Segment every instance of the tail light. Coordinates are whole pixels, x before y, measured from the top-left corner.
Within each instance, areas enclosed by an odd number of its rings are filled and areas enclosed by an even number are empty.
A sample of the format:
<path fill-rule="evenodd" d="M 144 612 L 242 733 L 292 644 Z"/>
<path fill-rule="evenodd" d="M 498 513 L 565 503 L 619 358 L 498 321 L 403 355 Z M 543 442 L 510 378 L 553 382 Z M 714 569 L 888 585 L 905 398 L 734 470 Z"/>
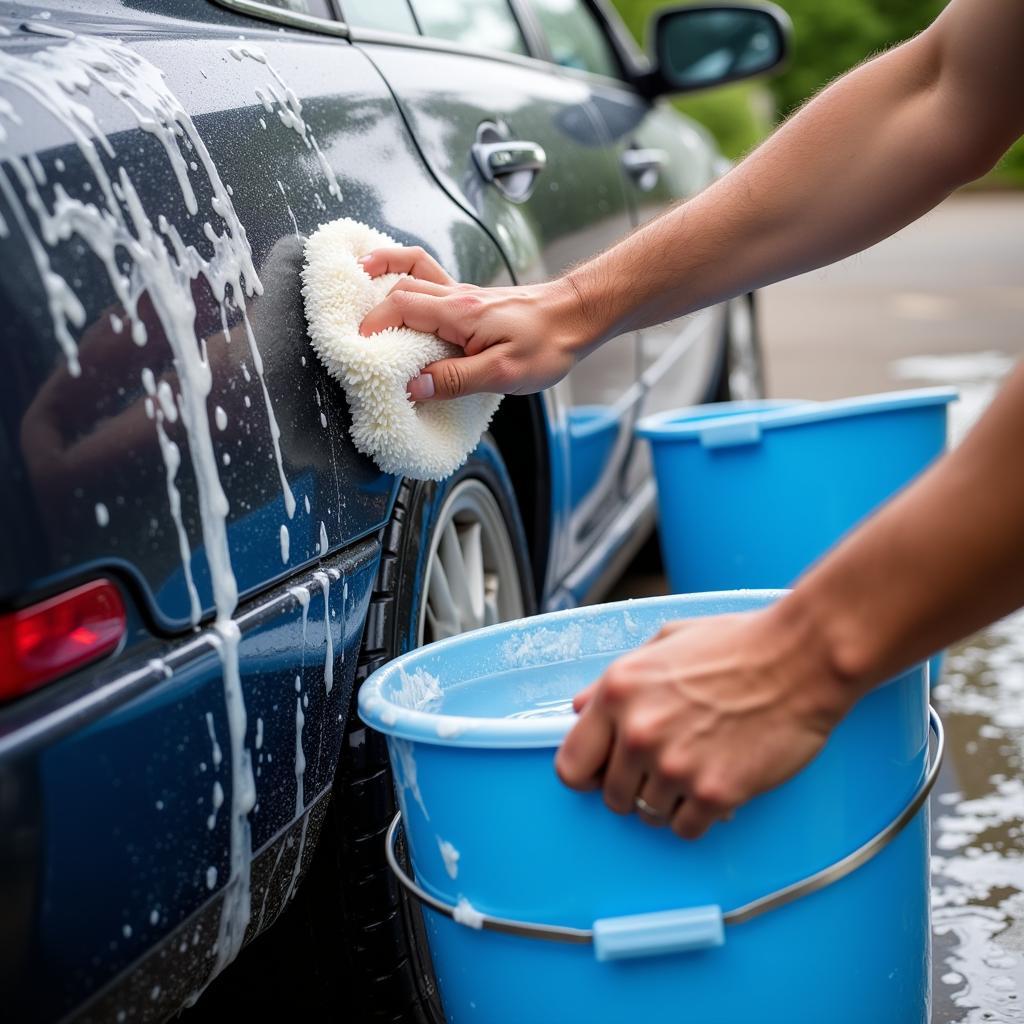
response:
<path fill-rule="evenodd" d="M 126 632 L 126 613 L 119 591 L 109 580 L 96 580 L 34 605 L 0 616 L 0 701 L 23 695 L 102 657 L 115 649 Z"/>

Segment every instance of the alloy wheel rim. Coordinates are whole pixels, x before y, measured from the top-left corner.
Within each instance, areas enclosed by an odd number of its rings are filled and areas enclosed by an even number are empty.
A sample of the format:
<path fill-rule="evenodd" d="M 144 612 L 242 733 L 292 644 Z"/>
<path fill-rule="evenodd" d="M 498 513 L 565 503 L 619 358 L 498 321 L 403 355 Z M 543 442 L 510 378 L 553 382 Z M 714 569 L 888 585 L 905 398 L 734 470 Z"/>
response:
<path fill-rule="evenodd" d="M 442 507 L 431 543 L 423 585 L 424 595 L 420 611 L 417 639 L 420 645 L 487 625 L 520 617 L 525 613 L 518 563 L 510 534 L 497 501 L 485 484 L 475 479 L 466 479 L 454 488 Z"/>

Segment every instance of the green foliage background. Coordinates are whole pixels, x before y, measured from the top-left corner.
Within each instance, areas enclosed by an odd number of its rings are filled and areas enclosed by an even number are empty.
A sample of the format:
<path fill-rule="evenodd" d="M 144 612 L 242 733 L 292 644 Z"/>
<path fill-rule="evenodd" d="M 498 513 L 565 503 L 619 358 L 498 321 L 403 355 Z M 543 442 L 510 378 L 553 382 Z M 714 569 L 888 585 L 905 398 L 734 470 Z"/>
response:
<path fill-rule="evenodd" d="M 725 155 L 735 160 L 763 139 L 777 120 L 783 118 L 836 77 L 873 54 L 913 36 L 933 20 L 945 5 L 945 0 L 776 0 L 788 13 L 793 23 L 793 53 L 786 71 L 764 82 L 737 84 L 676 100 L 679 109 L 705 124 L 716 137 Z M 663 0 L 612 0 L 624 20 L 642 46 L 650 18 L 657 9 L 669 5 Z M 987 184 L 1024 186 L 1024 142 L 1018 142 L 986 180 Z"/>

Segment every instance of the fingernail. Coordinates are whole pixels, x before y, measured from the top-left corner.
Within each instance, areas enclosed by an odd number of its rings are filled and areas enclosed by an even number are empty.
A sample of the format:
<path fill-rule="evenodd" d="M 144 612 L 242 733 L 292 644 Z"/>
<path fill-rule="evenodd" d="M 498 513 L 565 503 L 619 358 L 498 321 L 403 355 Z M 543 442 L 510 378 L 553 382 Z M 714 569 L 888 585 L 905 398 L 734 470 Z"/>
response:
<path fill-rule="evenodd" d="M 435 392 L 433 379 L 431 373 L 423 373 L 418 376 L 409 382 L 407 388 L 410 397 L 415 401 L 428 399 L 433 397 Z"/>
<path fill-rule="evenodd" d="M 368 254 L 358 258 L 358 263 L 364 264 L 368 262 L 371 258 L 371 254 Z"/>

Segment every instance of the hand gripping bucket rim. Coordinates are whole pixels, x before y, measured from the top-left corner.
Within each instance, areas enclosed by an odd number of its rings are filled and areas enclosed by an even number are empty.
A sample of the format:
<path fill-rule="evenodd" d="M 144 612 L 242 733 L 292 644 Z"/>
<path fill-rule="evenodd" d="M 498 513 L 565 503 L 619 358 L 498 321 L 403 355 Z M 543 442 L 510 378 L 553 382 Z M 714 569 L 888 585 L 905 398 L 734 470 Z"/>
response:
<path fill-rule="evenodd" d="M 493 635 L 535 630 L 541 622 L 545 629 L 555 630 L 578 619 L 583 609 L 575 607 L 503 622 L 459 634 L 400 655 L 373 672 L 358 692 L 358 713 L 364 722 L 387 736 L 448 747 L 519 748 L 558 747 L 576 719 L 572 713 L 533 719 L 444 715 L 410 705 L 410 701 L 399 702 L 388 700 L 383 693 L 395 679 L 404 675 L 407 663 L 422 661 L 432 652 L 443 648 L 447 655 L 454 657 L 485 647 Z M 673 617 L 684 617 L 688 608 L 720 605 L 718 612 L 750 610 L 783 596 L 785 591 L 774 589 L 728 591 L 671 595 Z M 666 598 L 656 597 L 605 603 L 593 609 L 603 612 L 627 611 L 664 602 Z M 572 660 L 573 654 L 563 658 L 554 657 L 541 663 L 546 667 L 558 661 Z"/>
<path fill-rule="evenodd" d="M 390 869 L 411 897 L 464 927 L 561 943 L 592 945 L 595 959 L 605 961 L 684 952 L 720 946 L 725 942 L 725 926 L 735 926 L 832 885 L 869 862 L 901 833 L 925 802 L 938 776 L 944 752 L 944 736 L 938 713 L 929 708 L 929 726 L 935 741 L 930 764 L 914 794 L 887 824 L 859 846 L 824 867 L 796 881 L 724 911 L 717 905 L 693 906 L 597 919 L 590 928 L 545 924 L 476 912 L 468 922 L 457 906 L 428 892 L 404 870 L 394 850 L 402 819 L 400 811 L 391 822 L 385 838 L 385 852 Z M 494 748 L 556 746 L 574 721 L 574 715 L 563 715 L 543 720 L 477 719 L 468 732 L 454 734 L 446 737 L 437 725 L 451 717 L 393 704 L 380 693 L 388 678 L 401 669 L 402 657 L 374 673 L 359 694 L 359 710 L 364 722 L 390 735 L 432 744 Z M 414 656 L 443 645 L 445 649 L 531 622 L 525 619 L 477 630 L 410 653 Z M 676 602 L 699 602 L 725 595 L 703 594 L 675 598 Z M 634 607 L 646 601 L 630 601 L 603 606 L 605 610 Z M 542 616 L 545 621 L 571 616 L 577 609 Z M 743 596 L 762 599 L 768 592 L 748 592 Z"/>

